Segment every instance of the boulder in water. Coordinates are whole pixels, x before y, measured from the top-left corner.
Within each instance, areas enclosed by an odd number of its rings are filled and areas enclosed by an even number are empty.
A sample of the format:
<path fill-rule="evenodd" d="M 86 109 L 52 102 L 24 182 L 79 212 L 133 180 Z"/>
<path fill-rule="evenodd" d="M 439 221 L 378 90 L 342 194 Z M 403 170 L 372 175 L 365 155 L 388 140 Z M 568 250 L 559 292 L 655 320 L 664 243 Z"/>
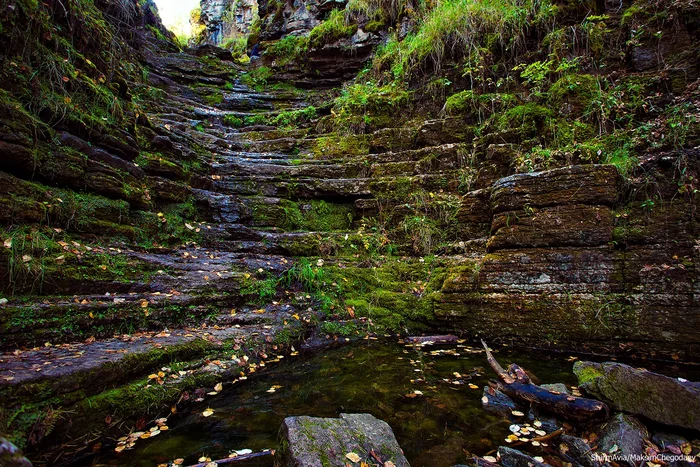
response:
<path fill-rule="evenodd" d="M 383 465 L 389 461 L 398 467 L 410 467 L 389 425 L 369 414 L 340 414 L 340 418 L 322 418 L 303 416 L 289 417 L 284 420 L 281 432 L 281 445 L 276 455 L 281 457 L 276 465 L 284 467 L 344 467 L 348 464 L 358 466 L 362 462 L 374 465 L 378 462 Z"/>

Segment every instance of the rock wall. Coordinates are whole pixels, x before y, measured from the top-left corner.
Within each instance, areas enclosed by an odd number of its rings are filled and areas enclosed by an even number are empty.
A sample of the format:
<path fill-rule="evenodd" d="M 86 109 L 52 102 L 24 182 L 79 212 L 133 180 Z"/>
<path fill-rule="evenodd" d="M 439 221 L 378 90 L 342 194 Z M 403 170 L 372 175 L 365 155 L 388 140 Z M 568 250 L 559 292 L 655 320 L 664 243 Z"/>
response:
<path fill-rule="evenodd" d="M 639 200 L 620 205 L 619 200 L 625 189 L 613 166 L 571 166 L 537 173 L 519 174 L 500 179 L 489 189 L 468 195 L 463 201 L 462 220 L 481 226 L 486 219 L 485 213 L 491 213 L 491 229 L 478 270 L 455 275 L 444 284 L 442 299 L 436 303 L 436 314 L 447 329 L 499 337 L 505 342 L 512 340 L 539 345 L 569 346 L 586 351 L 600 351 L 697 360 L 700 356 L 700 343 L 694 330 L 700 322 L 699 288 L 697 280 L 700 249 L 696 241 L 700 228 L 693 214 L 697 196 L 669 198 L 656 212 L 636 212 L 634 228 L 627 225 L 630 210 L 640 205 Z M 663 172 L 671 176 L 673 163 L 669 160 L 667 170 L 657 166 L 659 187 L 663 187 Z"/>
<path fill-rule="evenodd" d="M 221 45 L 227 38 L 240 37 L 249 33 L 256 16 L 258 7 L 256 0 L 200 0 L 200 17 L 191 19 L 198 24 L 194 26 L 204 27 L 200 37 L 195 38 L 199 45 L 207 44 L 216 45 Z"/>

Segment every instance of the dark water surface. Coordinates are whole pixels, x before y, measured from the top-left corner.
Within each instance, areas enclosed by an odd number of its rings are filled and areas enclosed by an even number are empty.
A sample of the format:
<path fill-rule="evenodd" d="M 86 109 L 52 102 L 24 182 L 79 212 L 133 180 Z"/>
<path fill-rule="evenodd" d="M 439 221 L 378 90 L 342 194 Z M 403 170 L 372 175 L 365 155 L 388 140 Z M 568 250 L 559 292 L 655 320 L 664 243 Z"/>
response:
<path fill-rule="evenodd" d="M 255 452 L 276 447 L 278 429 L 285 417 L 296 415 L 336 417 L 341 413 L 369 413 L 390 424 L 412 467 L 447 467 L 466 460 L 465 451 L 482 455 L 497 447 L 509 433 L 509 422 L 483 410 L 481 402 L 483 386 L 494 377 L 482 352 L 478 348 L 462 345 L 417 348 L 400 345 L 394 342 L 368 340 L 337 349 L 325 350 L 306 356 L 288 357 L 243 381 L 231 386 L 224 385 L 224 391 L 196 405 L 192 413 L 169 421 L 170 429 L 151 439 L 137 441 L 135 449 L 95 459 L 100 464 L 139 466 L 152 466 L 185 457 L 184 465 L 195 464 L 202 454 L 213 459 L 225 458 L 233 450 L 250 449 Z M 575 386 L 576 380 L 571 370 L 573 363 L 569 355 L 503 349 L 495 355 L 503 365 L 514 362 L 534 373 L 544 383 L 561 382 Z M 248 467 L 273 465 L 270 456 L 261 459 L 231 464 Z M 209 418 L 200 414 L 208 407 L 215 411 Z M 281 386 L 273 392 L 269 392 L 273 386 Z M 424 393 L 414 397 L 416 390 Z M 470 388 L 470 382 L 479 389 Z"/>

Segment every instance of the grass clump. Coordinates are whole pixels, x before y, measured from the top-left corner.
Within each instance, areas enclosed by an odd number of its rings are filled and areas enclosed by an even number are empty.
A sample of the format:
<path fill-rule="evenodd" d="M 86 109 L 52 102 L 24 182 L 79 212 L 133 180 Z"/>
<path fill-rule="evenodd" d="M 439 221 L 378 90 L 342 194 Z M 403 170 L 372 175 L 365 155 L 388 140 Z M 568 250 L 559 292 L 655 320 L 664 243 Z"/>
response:
<path fill-rule="evenodd" d="M 331 10 L 330 16 L 323 22 L 312 29 L 308 37 L 308 42 L 310 46 L 316 48 L 339 39 L 345 38 L 354 34 L 358 28 L 357 24 L 353 24 L 346 21 L 346 16 L 342 9 Z"/>
<path fill-rule="evenodd" d="M 513 106 L 517 102 L 517 98 L 513 94 L 495 93 L 487 93 L 481 94 L 471 89 L 456 93 L 448 97 L 444 105 L 445 112 L 449 115 L 476 115 L 479 122 L 482 122 L 491 115 Z"/>
<path fill-rule="evenodd" d="M 494 48 L 498 46 L 501 50 L 515 51 L 523 46 L 526 26 L 543 21 L 553 16 L 555 11 L 549 2 L 498 0 L 448 0 L 439 3 L 425 14 L 420 27 L 416 33 L 408 36 L 401 42 L 396 36 L 383 48 L 378 52 L 378 59 L 375 64 L 381 66 L 387 64 L 395 78 L 405 79 L 415 70 L 431 65 L 434 71 L 439 71 L 447 55 L 461 49 L 463 56 L 468 57 L 479 55 L 482 48 Z"/>

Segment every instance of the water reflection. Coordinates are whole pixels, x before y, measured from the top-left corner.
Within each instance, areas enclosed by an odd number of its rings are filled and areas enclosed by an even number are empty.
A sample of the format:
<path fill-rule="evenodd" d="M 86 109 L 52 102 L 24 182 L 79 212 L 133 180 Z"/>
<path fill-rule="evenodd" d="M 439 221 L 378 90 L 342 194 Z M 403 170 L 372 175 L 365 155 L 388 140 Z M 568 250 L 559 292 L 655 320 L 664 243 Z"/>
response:
<path fill-rule="evenodd" d="M 341 348 L 323 351 L 309 356 L 289 357 L 244 382 L 230 387 L 196 407 L 196 412 L 171 421 L 169 429 L 156 438 L 137 443 L 136 448 L 100 461 L 114 465 L 151 466 L 185 457 L 185 465 L 195 463 L 202 454 L 215 459 L 227 457 L 230 451 L 246 448 L 256 451 L 275 447 L 277 432 L 284 418 L 293 415 L 336 417 L 341 413 L 369 413 L 389 423 L 412 466 L 446 467 L 465 461 L 468 453 L 485 454 L 498 446 L 508 433 L 509 422 L 484 411 L 481 404 L 482 388 L 492 376 L 482 351 L 463 345 L 443 346 L 423 349 L 403 346 L 393 342 L 364 341 Z M 517 351 L 501 351 L 497 356 L 502 363 L 516 362 L 534 373 L 544 382 L 562 382 L 568 385 L 576 384 L 567 356 Z M 272 466 L 271 456 L 236 465 L 255 466 Z M 205 404 L 215 411 L 209 418 L 200 416 Z"/>

